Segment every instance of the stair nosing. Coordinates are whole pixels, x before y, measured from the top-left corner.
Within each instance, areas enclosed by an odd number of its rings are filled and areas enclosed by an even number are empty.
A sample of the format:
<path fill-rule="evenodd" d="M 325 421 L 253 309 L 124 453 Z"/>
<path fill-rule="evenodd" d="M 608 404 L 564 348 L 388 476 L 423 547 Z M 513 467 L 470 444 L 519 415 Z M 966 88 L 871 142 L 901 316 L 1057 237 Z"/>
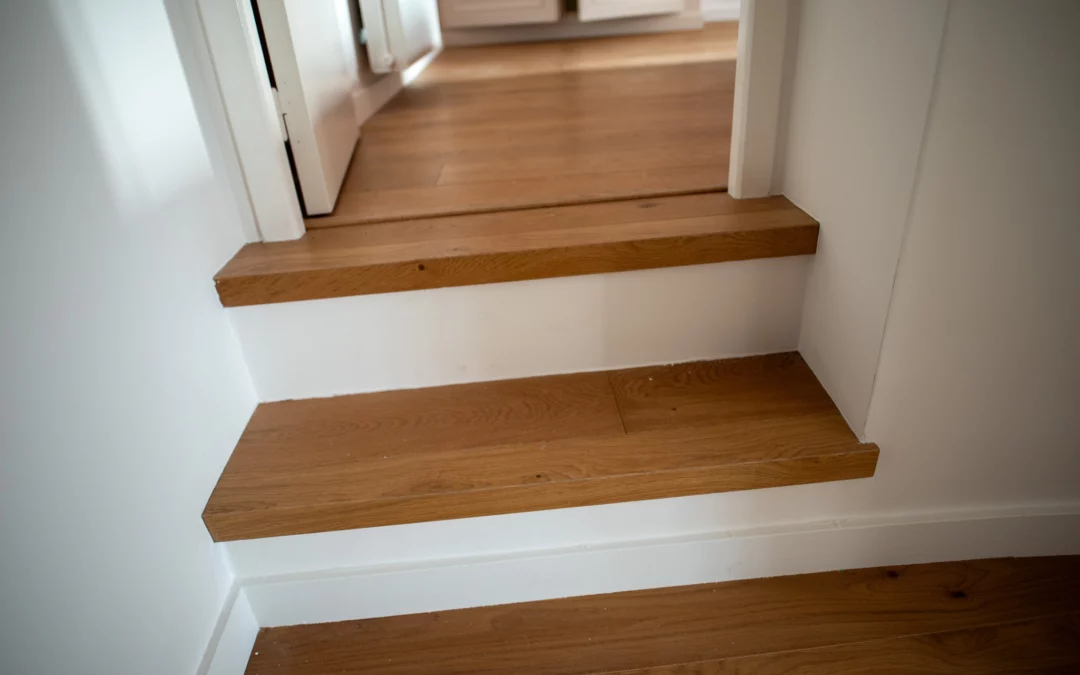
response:
<path fill-rule="evenodd" d="M 336 241 L 351 235 L 361 238 L 372 225 L 355 225 L 309 233 L 304 240 L 246 245 L 214 278 L 223 306 L 233 307 L 561 277 L 810 254 L 816 251 L 818 222 L 781 197 L 765 198 L 772 207 L 746 211 L 706 213 L 635 220 L 550 226 L 552 215 L 597 204 L 576 205 L 543 210 L 549 218 L 539 228 L 505 232 L 461 232 L 423 237 L 404 235 L 401 243 L 385 238 L 370 245 L 354 241 L 340 244 L 346 254 L 334 256 Z M 436 233 L 442 219 L 408 220 L 408 226 L 429 228 Z M 622 200 L 611 208 L 626 209 L 635 204 L 643 207 L 657 200 Z M 774 224 L 759 223 L 769 215 L 785 214 L 786 219 Z M 742 228 L 734 224 L 741 218 L 753 219 L 755 226 Z M 701 222 L 711 218 L 720 220 L 712 230 Z M 274 255 L 290 262 L 273 268 Z M 503 212 L 481 216 L 510 217 L 515 212 Z M 695 227 L 677 228 L 679 222 L 695 222 Z M 316 261 L 319 247 L 328 259 Z M 464 245 L 473 247 L 465 253 L 455 249 Z M 582 238 L 582 232 L 592 232 L 594 239 Z M 251 258 L 263 255 L 262 266 Z M 670 198 L 662 204 L 671 205 L 678 198 Z M 616 236 L 620 228 L 627 230 L 625 236 Z"/>

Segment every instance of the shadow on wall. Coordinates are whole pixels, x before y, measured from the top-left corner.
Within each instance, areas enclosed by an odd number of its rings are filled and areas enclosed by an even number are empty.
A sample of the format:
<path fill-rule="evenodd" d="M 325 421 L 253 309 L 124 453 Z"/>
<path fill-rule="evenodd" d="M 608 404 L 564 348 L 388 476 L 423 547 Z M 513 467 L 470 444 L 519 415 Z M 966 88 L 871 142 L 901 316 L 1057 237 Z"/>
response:
<path fill-rule="evenodd" d="M 0 267 L 5 350 L 0 351 L 0 541 L 1 673 L 136 673 L 189 674 L 195 671 L 232 578 L 198 515 L 256 401 L 243 359 L 210 279 L 243 241 L 234 203 L 211 164 L 164 4 L 133 0 L 106 3 L 59 1 L 52 3 L 5 3 L 0 10 L 0 114 L 3 137 Z"/>

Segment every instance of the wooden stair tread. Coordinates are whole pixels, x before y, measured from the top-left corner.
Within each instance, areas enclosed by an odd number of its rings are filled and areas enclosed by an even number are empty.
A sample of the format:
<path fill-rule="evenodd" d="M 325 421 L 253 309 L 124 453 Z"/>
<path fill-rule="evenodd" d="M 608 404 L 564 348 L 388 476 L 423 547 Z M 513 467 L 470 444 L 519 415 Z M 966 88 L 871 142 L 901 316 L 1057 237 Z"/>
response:
<path fill-rule="evenodd" d="M 371 224 L 308 231 L 299 241 L 247 244 L 214 278 L 223 305 L 238 306 L 643 269 L 815 253 L 818 230 L 816 221 L 782 197 L 737 201 L 724 192 L 700 194 Z"/>
<path fill-rule="evenodd" d="M 860 444 L 799 354 L 789 353 L 718 361 L 511 380 L 261 404 L 255 412 L 202 514 L 213 539 L 222 541 L 539 510 L 867 477 L 873 475 L 878 452 L 873 444 Z"/>
<path fill-rule="evenodd" d="M 246 672 L 250 675 L 415 675 L 486 675 L 526 673 L 533 675 L 582 675 L 606 673 L 665 675 L 888 673 L 993 674 L 1077 672 L 1080 660 L 1080 557 L 984 560 L 889 567 L 666 588 L 353 621 L 261 629 Z"/>

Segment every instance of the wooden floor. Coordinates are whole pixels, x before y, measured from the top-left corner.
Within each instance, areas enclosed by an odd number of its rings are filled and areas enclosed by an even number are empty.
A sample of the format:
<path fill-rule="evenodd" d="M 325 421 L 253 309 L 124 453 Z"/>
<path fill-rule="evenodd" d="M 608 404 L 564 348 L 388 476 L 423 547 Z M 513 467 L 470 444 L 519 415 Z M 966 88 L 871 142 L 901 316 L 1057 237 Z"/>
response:
<path fill-rule="evenodd" d="M 720 190 L 726 188 L 734 82 L 735 24 L 710 24 L 700 31 L 561 42 L 448 49 L 413 83 L 363 126 L 362 136 L 333 215 L 307 219 L 308 228 L 433 216 Z"/>
<path fill-rule="evenodd" d="M 254 646 L 247 675 L 588 675 L 619 673 L 625 675 L 913 675 L 1059 675 L 1080 673 L 1080 557 L 989 560 L 880 568 L 679 587 L 336 623 L 262 629 Z"/>
<path fill-rule="evenodd" d="M 730 491 L 871 477 L 879 454 L 873 444 L 860 444 L 799 354 L 791 353 L 719 361 L 574 374 L 261 404 L 256 410 L 202 514 L 213 539 L 225 541 Z"/>
<path fill-rule="evenodd" d="M 313 230 L 297 241 L 247 244 L 214 278 L 222 304 L 228 307 L 468 285 L 810 254 L 816 251 L 818 223 L 783 197 L 735 201 L 726 193 L 709 193 L 380 223 Z"/>

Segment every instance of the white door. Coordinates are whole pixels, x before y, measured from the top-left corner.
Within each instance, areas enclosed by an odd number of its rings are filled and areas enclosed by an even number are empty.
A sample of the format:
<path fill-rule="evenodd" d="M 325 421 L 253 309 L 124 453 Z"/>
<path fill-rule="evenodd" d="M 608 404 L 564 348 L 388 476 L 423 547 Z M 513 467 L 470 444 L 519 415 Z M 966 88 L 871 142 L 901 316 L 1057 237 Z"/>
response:
<path fill-rule="evenodd" d="M 443 26 L 455 28 L 556 22 L 560 17 L 563 0 L 440 0 L 439 9 Z"/>
<path fill-rule="evenodd" d="M 377 73 L 388 73 L 394 71 L 403 71 L 418 60 L 441 46 L 441 35 L 437 0 L 359 0 L 371 69 Z"/>
<path fill-rule="evenodd" d="M 325 214 L 332 211 L 359 136 L 359 131 L 354 111 L 353 92 L 360 87 L 355 38 L 347 0 L 256 0 L 272 79 L 306 216 Z"/>
<path fill-rule="evenodd" d="M 581 21 L 590 21 L 652 15 L 683 12 L 685 5 L 685 0 L 578 0 L 578 16 Z"/>

